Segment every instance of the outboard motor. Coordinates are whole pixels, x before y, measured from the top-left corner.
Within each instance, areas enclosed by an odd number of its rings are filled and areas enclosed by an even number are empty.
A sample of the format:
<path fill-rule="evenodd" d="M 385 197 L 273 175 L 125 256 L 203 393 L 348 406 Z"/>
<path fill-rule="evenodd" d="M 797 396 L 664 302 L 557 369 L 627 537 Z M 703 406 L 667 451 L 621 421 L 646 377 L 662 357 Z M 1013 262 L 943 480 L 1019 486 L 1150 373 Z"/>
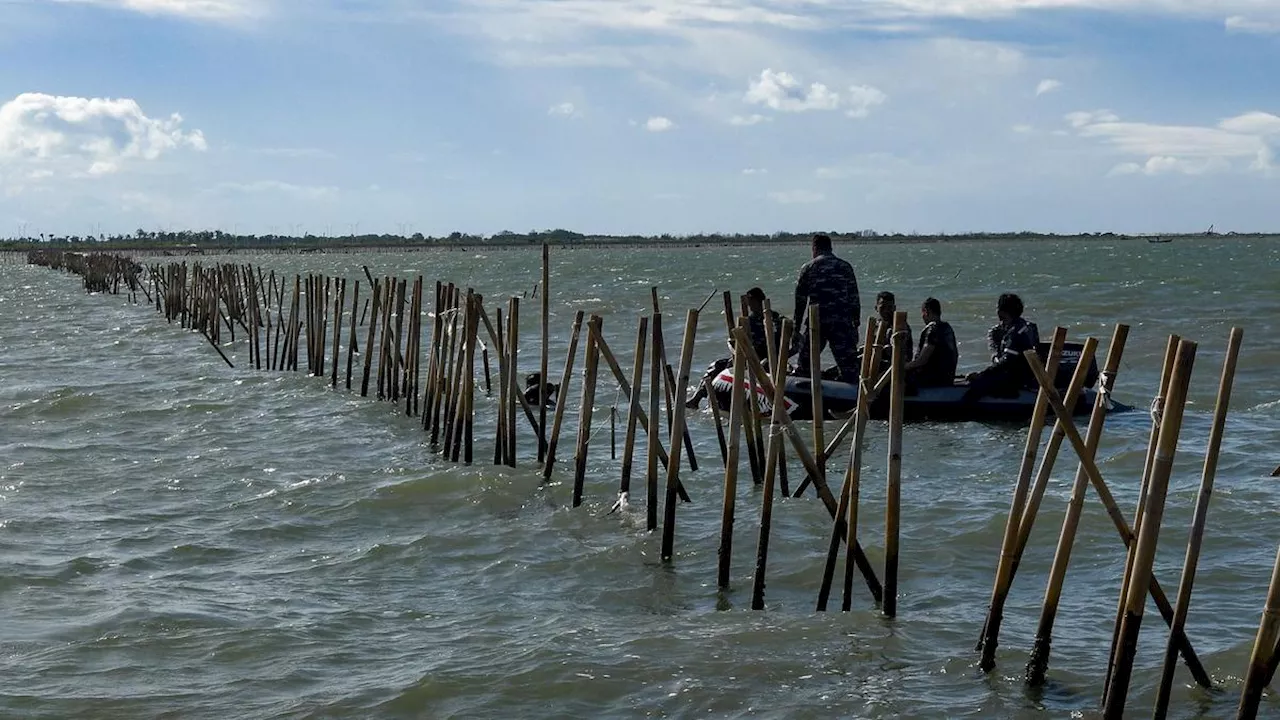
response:
<path fill-rule="evenodd" d="M 1067 389 L 1079 363 L 1083 349 L 1083 343 L 1072 343 L 1068 342 L 1063 345 L 1061 357 L 1054 384 L 1057 389 L 1063 391 Z M 1085 378 L 1085 388 L 1093 388 L 1096 384 L 1099 377 L 1099 371 L 1096 356 L 1091 359 L 1091 363 Z M 1040 342 L 1037 347 L 1037 353 L 1043 363 L 1047 358 L 1050 347 L 1050 343 Z"/>

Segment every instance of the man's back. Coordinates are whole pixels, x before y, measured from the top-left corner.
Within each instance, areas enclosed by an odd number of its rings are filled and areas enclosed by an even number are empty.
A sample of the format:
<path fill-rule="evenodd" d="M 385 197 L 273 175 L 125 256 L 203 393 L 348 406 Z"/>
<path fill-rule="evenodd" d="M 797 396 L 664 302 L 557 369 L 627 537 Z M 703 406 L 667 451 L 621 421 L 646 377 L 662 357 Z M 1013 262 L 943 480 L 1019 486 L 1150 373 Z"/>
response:
<path fill-rule="evenodd" d="M 833 254 L 825 253 L 814 258 L 802 266 L 796 286 L 796 308 L 807 307 L 808 301 L 819 304 L 820 323 L 825 326 L 837 323 L 848 323 L 854 326 L 859 325 L 861 309 L 856 275 L 851 264 Z M 797 317 L 796 322 L 803 323 L 804 317 Z"/>
<path fill-rule="evenodd" d="M 946 321 L 938 320 L 928 324 L 922 331 L 919 343 L 921 352 L 928 345 L 933 345 L 933 350 L 926 363 L 919 371 L 919 385 L 924 386 L 949 386 L 953 384 L 958 361 L 958 347 L 952 327 Z"/>

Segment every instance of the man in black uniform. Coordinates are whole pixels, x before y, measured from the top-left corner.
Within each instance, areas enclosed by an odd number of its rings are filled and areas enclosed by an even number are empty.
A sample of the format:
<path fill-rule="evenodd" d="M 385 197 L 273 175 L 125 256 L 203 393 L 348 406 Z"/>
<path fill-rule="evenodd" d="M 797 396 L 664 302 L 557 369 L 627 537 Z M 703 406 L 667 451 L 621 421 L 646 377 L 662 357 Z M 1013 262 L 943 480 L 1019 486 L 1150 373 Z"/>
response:
<path fill-rule="evenodd" d="M 1027 350 L 1036 350 L 1039 342 L 1038 327 L 1023 318 L 1024 304 L 1016 294 L 1006 293 L 999 297 L 997 307 L 999 323 L 988 331 L 988 343 L 992 356 L 992 365 L 980 372 L 968 375 L 970 386 L 962 399 L 966 402 L 973 402 L 986 395 L 1009 397 L 1016 396 L 1019 390 L 1036 384 L 1034 376 L 1022 353 Z"/>
<path fill-rule="evenodd" d="M 892 363 L 893 339 L 892 330 L 896 308 L 896 298 L 893 292 L 887 291 L 882 291 L 877 294 L 875 307 L 881 326 L 879 333 L 881 355 L 879 368 L 883 371 L 888 369 Z M 913 357 L 912 345 L 909 340 L 911 333 L 910 325 L 906 324 L 905 330 L 908 341 L 904 348 L 904 362 L 910 362 Z M 861 356 L 861 351 L 858 358 L 860 366 Z"/>
<path fill-rule="evenodd" d="M 807 309 L 811 302 L 819 305 L 820 352 L 829 343 L 843 382 L 858 382 L 857 347 L 861 308 L 856 275 L 850 263 L 833 255 L 831 238 L 823 233 L 813 236 L 812 247 L 813 259 L 802 266 L 796 283 L 794 324 L 797 331 L 789 355 L 800 353 L 795 375 L 805 377 L 810 374 L 810 349 Z"/>
<path fill-rule="evenodd" d="M 921 316 L 925 326 L 920 335 L 918 349 L 914 359 L 908 362 L 905 367 L 908 372 L 908 383 L 916 388 L 931 387 L 949 387 L 953 385 L 958 361 L 958 348 L 953 330 L 949 323 L 942 320 L 940 303 L 937 299 L 930 297 L 921 305 Z"/>

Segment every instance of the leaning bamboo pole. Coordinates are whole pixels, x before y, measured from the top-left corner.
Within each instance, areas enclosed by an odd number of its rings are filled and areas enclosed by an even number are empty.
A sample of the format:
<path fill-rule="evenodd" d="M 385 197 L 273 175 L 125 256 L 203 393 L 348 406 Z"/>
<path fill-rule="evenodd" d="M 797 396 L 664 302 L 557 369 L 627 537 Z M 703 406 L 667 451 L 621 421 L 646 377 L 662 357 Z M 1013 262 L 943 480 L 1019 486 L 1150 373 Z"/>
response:
<path fill-rule="evenodd" d="M 698 309 L 690 309 L 687 314 L 680 359 L 680 370 L 675 389 L 680 394 L 675 405 L 669 444 L 671 448 L 671 455 L 667 469 L 661 559 L 669 562 L 674 554 L 674 536 L 676 521 L 677 489 L 679 483 L 681 437 L 689 438 L 686 428 L 686 418 L 687 406 L 683 399 L 683 394 L 688 386 L 699 314 Z"/>
<path fill-rule="evenodd" d="M 774 498 L 775 479 L 783 445 L 782 427 L 786 414 L 785 382 L 786 376 L 786 364 L 778 366 L 779 373 L 775 376 L 768 449 L 762 498 L 755 570 L 753 581 L 751 606 L 753 610 L 763 610 L 766 573 Z M 791 339 L 794 324 L 788 319 L 784 319 L 782 331 L 783 344 L 787 345 Z M 760 383 L 764 375 L 761 371 L 755 382 Z M 738 342 L 745 346 L 744 338 L 740 336 Z"/>
<path fill-rule="evenodd" d="M 1171 381 L 1171 390 L 1160 435 L 1160 442 L 1153 465 L 1143 522 L 1136 540 L 1138 545 L 1115 655 L 1112 659 L 1111 687 L 1107 690 L 1103 713 L 1105 719 L 1115 719 L 1123 716 L 1148 590 L 1154 577 L 1152 571 L 1171 473 L 1196 352 L 1196 343 L 1184 340 L 1180 343 Z"/>
<path fill-rule="evenodd" d="M 591 427 L 594 409 L 599 355 L 596 339 L 601 321 L 598 315 L 592 315 L 588 321 L 588 335 L 584 365 L 585 369 L 580 407 L 580 415 L 576 447 L 572 504 L 574 508 L 581 505 L 591 434 Z"/>
<path fill-rule="evenodd" d="M 641 395 L 648 335 L 648 317 L 643 315 L 639 317 L 631 386 L 626 394 L 628 398 L 628 409 L 625 432 L 618 505 L 624 507 L 629 503 L 638 418 L 641 409 Z"/>
<path fill-rule="evenodd" d="M 580 335 L 584 313 L 581 309 L 575 313 L 570 338 L 553 418 L 551 434 L 548 440 L 547 450 L 542 469 L 543 482 L 549 481 L 553 469 L 558 441 L 567 405 L 566 401 L 570 387 L 575 359 L 575 355 Z M 505 363 L 500 370 L 500 376 L 505 377 Z M 504 356 L 499 352 L 499 357 L 502 361 Z"/>
<path fill-rule="evenodd" d="M 888 449 L 885 518 L 885 556 L 883 612 L 888 617 L 896 617 L 900 540 L 901 473 L 902 455 L 902 429 L 904 410 L 905 382 L 905 348 L 910 339 L 906 337 L 907 312 L 896 312 L 893 319 L 891 384 Z"/>
<path fill-rule="evenodd" d="M 741 428 L 745 402 L 742 376 L 745 371 L 745 362 L 743 352 L 735 347 L 733 354 L 733 386 L 731 390 L 728 443 L 724 477 L 720 541 L 717 555 L 718 560 L 717 587 L 726 591 L 729 586 L 736 507 L 737 483 L 740 449 Z M 711 402 L 717 401 L 712 397 Z"/>
<path fill-rule="evenodd" d="M 1269 680 L 1275 657 L 1280 653 L 1280 583 L 1280 552 L 1278 552 L 1273 570 L 1263 611 L 1243 685 L 1241 696 L 1237 711 L 1237 720 L 1252 720 L 1256 718 L 1263 690 Z"/>
<path fill-rule="evenodd" d="M 1217 466 L 1243 333 L 1241 328 L 1236 327 L 1231 330 L 1220 380 L 1202 472 L 1201 481 L 1191 527 L 1169 640 L 1167 644 L 1161 678 L 1153 715 L 1162 719 L 1167 713 L 1179 649 L 1171 639 L 1184 632 L 1207 519 L 1208 506 L 1212 495 Z"/>

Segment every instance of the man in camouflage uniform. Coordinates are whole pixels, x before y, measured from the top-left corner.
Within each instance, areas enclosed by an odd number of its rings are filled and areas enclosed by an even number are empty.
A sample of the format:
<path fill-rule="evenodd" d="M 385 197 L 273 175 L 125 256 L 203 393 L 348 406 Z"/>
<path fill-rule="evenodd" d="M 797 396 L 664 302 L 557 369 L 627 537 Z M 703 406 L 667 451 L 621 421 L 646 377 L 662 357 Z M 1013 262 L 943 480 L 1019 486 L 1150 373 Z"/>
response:
<path fill-rule="evenodd" d="M 813 259 L 801 267 L 795 290 L 796 309 L 793 320 L 797 331 L 790 353 L 800 352 L 795 375 L 806 377 L 810 374 L 810 345 L 807 321 L 809 303 L 816 303 L 819 307 L 820 353 L 829 343 L 843 382 L 858 382 L 857 349 L 861 307 L 856 275 L 851 264 L 833 254 L 831 239 L 827 235 L 820 234 L 813 236 L 812 247 Z"/>
<path fill-rule="evenodd" d="M 988 331 L 988 343 L 992 356 L 992 363 L 988 368 L 968 376 L 970 385 L 962 399 L 966 402 L 973 402 L 984 396 L 1009 397 L 1016 396 L 1021 388 L 1035 386 L 1036 380 L 1022 353 L 1027 350 L 1037 350 L 1039 343 L 1038 327 L 1023 318 L 1024 306 L 1018 295 L 1006 292 L 998 298 L 997 313 L 1000 322 Z"/>

